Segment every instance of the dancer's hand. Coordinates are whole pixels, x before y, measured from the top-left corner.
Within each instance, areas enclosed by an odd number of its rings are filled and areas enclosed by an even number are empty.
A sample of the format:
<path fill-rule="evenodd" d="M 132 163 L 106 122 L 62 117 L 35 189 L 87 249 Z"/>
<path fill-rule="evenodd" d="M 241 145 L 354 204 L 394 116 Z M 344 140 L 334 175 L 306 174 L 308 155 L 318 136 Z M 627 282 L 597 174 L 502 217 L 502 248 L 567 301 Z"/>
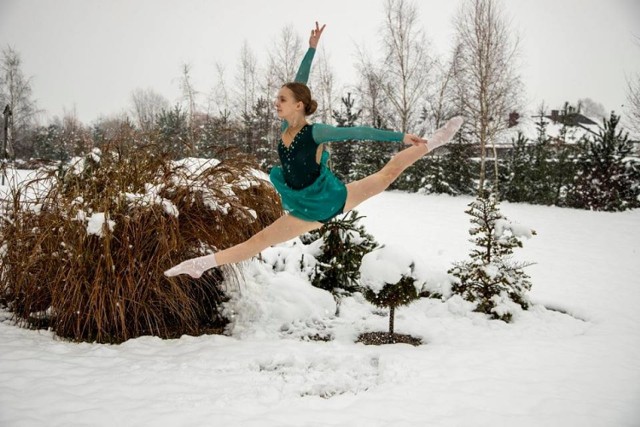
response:
<path fill-rule="evenodd" d="M 326 24 L 325 24 L 320 28 L 318 23 L 316 20 L 316 28 L 311 30 L 311 33 L 309 41 L 309 47 L 313 48 L 317 48 L 318 43 L 321 35 L 323 31 L 326 26 Z"/>
<path fill-rule="evenodd" d="M 405 134 L 403 139 L 403 143 L 407 145 L 415 145 L 413 146 L 423 145 L 428 143 L 428 141 L 415 135 L 411 134 Z"/>

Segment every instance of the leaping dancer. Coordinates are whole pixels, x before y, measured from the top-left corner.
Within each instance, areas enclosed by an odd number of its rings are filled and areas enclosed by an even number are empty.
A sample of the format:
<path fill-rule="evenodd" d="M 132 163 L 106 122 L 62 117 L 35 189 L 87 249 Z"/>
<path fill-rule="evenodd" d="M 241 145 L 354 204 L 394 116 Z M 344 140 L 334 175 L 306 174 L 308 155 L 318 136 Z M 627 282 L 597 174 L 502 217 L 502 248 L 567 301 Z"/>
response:
<path fill-rule="evenodd" d="M 185 274 L 197 279 L 208 269 L 249 259 L 269 247 L 289 240 L 318 228 L 336 216 L 353 209 L 366 200 L 384 191 L 397 179 L 404 170 L 428 153 L 449 142 L 462 125 L 463 119 L 455 116 L 427 140 L 414 135 L 366 127 L 336 127 L 319 123 L 309 124 L 305 117 L 314 113 L 318 105 L 306 84 L 314 54 L 325 25 L 320 28 L 316 21 L 316 27 L 311 32 L 308 51 L 302 61 L 294 82 L 286 83 L 279 90 L 275 103 L 277 114 L 282 121 L 282 134 L 278 146 L 278 152 L 282 167 L 273 167 L 269 178 L 280 195 L 283 207 L 288 213 L 242 243 L 215 253 L 187 260 L 164 272 L 167 277 Z M 329 155 L 322 145 L 328 142 L 355 141 L 396 141 L 412 146 L 399 152 L 379 171 L 362 179 L 346 185 L 334 175 L 327 166 Z"/>

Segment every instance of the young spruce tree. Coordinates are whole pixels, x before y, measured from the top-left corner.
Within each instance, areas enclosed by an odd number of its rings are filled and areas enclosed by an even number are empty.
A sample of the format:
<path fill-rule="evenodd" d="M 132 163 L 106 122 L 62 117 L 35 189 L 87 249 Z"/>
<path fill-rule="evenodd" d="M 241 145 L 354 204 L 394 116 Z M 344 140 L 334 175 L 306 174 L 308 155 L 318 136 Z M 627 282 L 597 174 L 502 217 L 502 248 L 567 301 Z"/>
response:
<path fill-rule="evenodd" d="M 332 171 L 340 178 L 345 181 L 350 181 L 353 179 L 351 172 L 352 167 L 355 163 L 355 157 L 356 151 L 353 141 L 346 141 L 346 142 L 334 144 L 331 148 L 333 154 L 331 158 Z M 361 108 L 356 111 L 354 107 L 355 101 L 348 92 L 347 97 L 341 98 L 344 107 L 343 111 L 334 110 L 332 115 L 338 127 L 354 127 L 362 112 Z"/>
<path fill-rule="evenodd" d="M 532 178 L 532 168 L 531 149 L 528 145 L 528 139 L 519 131 L 517 137 L 512 140 L 512 148 L 506 161 L 507 172 L 501 185 L 502 197 L 507 200 L 514 202 L 531 202 L 531 194 L 534 181 Z"/>
<path fill-rule="evenodd" d="M 448 272 L 458 279 L 452 287 L 453 293 L 461 296 L 466 300 L 476 303 L 476 311 L 486 313 L 497 319 L 509 322 L 519 305 L 523 310 L 528 308 L 526 293 L 531 287 L 530 277 L 524 273 L 523 268 L 531 264 L 515 262 L 511 258 L 514 248 L 522 246 L 522 238 L 536 234 L 532 229 L 510 223 L 500 212 L 497 200 L 493 194 L 485 198 L 480 197 L 473 201 L 466 212 L 471 218 L 472 227 L 470 231 L 475 248 L 471 251 L 470 260 L 457 263 Z"/>
<path fill-rule="evenodd" d="M 363 257 L 377 247 L 378 243 L 366 231 L 359 223 L 360 218 L 355 210 L 326 224 L 319 229 L 310 232 L 300 237 L 303 243 L 308 244 L 319 239 L 323 239 L 322 254 L 316 257 L 317 262 L 314 273 L 311 278 L 312 285 L 329 291 L 335 294 L 349 293 L 359 290 L 358 281 L 360 277 L 360 267 Z"/>

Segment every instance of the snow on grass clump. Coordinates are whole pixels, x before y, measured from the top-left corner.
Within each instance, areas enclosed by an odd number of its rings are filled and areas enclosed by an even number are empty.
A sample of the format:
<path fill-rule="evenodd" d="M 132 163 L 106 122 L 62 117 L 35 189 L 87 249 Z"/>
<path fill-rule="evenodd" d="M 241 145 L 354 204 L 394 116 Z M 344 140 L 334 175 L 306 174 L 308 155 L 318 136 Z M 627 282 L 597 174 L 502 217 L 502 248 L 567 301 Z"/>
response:
<path fill-rule="evenodd" d="M 104 235 L 103 231 L 106 225 L 109 232 L 113 232 L 115 225 L 115 221 L 109 220 L 105 213 L 97 212 L 92 214 L 87 223 L 87 234 L 92 235 L 96 235 L 99 237 L 103 237 Z"/>
<path fill-rule="evenodd" d="M 42 170 L 36 178 L 25 182 L 14 190 L 15 195 L 5 207 L 5 217 L 0 234 L 5 251 L 1 254 L 0 295 L 23 326 L 36 326 L 32 319 L 37 318 L 39 327 L 46 324 L 59 336 L 74 340 L 116 343 L 142 335 L 155 335 L 167 338 L 187 333 L 194 335 L 220 330 L 227 321 L 221 313 L 221 303 L 227 299 L 226 288 L 238 279 L 234 269 L 226 267 L 226 282 L 219 270 L 209 272 L 196 282 L 185 276 L 169 279 L 161 273 L 184 259 L 206 254 L 244 241 L 281 215 L 281 206 L 273 202 L 275 193 L 272 187 L 252 172 L 252 163 L 241 157 L 220 161 L 194 159 L 173 162 L 150 145 L 136 150 L 126 150 L 126 141 L 115 141 L 72 161 L 60 170 Z M 22 194 L 30 194 L 26 201 Z"/>

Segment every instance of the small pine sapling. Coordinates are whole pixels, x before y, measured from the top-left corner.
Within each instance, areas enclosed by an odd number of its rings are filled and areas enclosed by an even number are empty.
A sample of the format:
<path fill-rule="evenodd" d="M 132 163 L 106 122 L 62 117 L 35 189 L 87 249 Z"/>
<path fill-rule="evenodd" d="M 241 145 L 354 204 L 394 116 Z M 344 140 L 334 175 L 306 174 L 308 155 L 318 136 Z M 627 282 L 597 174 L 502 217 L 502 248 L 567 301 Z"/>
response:
<path fill-rule="evenodd" d="M 373 237 L 367 233 L 364 227 L 358 223 L 361 218 L 355 210 L 351 213 L 330 221 L 321 228 L 306 234 L 300 238 L 305 245 L 322 238 L 321 254 L 316 257 L 317 262 L 315 266 L 315 270 L 311 277 L 312 285 L 329 291 L 335 294 L 350 293 L 359 290 L 358 281 L 360 277 L 360 265 L 364 256 L 379 246 Z"/>
<path fill-rule="evenodd" d="M 537 233 L 529 228 L 511 223 L 500 213 L 497 200 L 493 194 L 486 198 L 480 197 L 473 201 L 466 213 L 472 217 L 471 221 L 473 225 L 469 232 L 474 237 L 470 240 L 475 246 L 470 255 L 470 260 L 457 263 L 448 271 L 457 279 L 452 288 L 452 292 L 461 296 L 466 300 L 476 303 L 476 311 L 488 314 L 494 318 L 509 322 L 512 318 L 514 312 L 520 308 L 528 309 L 528 302 L 525 294 L 532 286 L 529 276 L 522 269 L 532 264 L 512 261 L 513 248 L 522 247 L 522 237 L 529 238 Z"/>

